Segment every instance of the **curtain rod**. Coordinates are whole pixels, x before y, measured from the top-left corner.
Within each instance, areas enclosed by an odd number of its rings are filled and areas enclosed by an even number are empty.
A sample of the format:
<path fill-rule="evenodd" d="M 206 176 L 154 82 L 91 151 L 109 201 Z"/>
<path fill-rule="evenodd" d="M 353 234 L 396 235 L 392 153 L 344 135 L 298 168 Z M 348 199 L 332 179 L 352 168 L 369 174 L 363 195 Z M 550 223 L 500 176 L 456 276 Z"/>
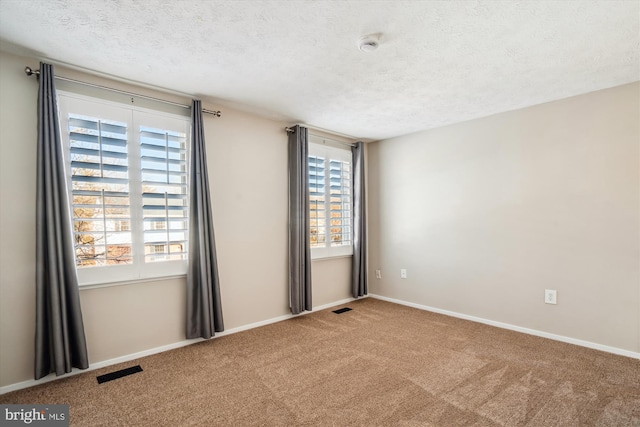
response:
<path fill-rule="evenodd" d="M 316 131 L 329 134 L 336 136 L 341 137 L 352 140 L 359 140 L 360 138 L 350 135 L 318 127 L 306 124 L 301 123 L 297 123 L 294 125 L 297 125 L 305 127 L 312 131 Z"/>
<path fill-rule="evenodd" d="M 110 91 L 126 95 L 131 96 L 175 106 L 185 108 L 191 108 L 191 106 L 158 98 L 113 88 L 64 77 L 58 76 L 54 76 L 54 78 L 64 81 Z M 212 110 L 202 109 L 202 113 L 210 114 L 216 117 L 221 117 L 221 111 L 217 110 Z M 29 76 L 35 75 L 39 76 L 40 72 L 39 70 L 34 70 L 28 66 L 25 69 L 25 73 Z"/>
<path fill-rule="evenodd" d="M 309 132 L 310 134 L 319 138 L 325 139 L 336 143 L 339 144 L 351 147 L 355 147 L 356 145 L 355 143 L 351 143 L 337 140 L 325 137 L 321 135 L 316 134 L 312 132 Z M 285 127 L 285 132 L 290 133 L 294 132 L 294 129 L 290 127 Z M 313 128 L 309 128 L 307 129 L 313 130 Z M 305 127 L 307 127 L 304 125 L 299 125 Z"/>

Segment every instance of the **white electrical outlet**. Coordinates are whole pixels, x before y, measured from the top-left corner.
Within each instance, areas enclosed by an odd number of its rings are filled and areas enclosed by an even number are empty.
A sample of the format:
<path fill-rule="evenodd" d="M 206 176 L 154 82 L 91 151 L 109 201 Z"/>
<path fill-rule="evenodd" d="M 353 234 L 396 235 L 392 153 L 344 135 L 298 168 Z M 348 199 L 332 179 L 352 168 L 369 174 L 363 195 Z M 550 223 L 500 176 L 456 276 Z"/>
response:
<path fill-rule="evenodd" d="M 382 278 L 381 274 L 381 270 L 377 269 L 376 271 L 375 269 L 375 273 L 376 279 L 380 279 Z"/>
<path fill-rule="evenodd" d="M 550 304 L 557 304 L 557 291 L 555 290 L 545 290 L 545 303 Z"/>
<path fill-rule="evenodd" d="M 400 275 L 401 279 L 406 279 L 407 277 L 407 270 L 405 269 L 401 269 L 400 271 Z"/>

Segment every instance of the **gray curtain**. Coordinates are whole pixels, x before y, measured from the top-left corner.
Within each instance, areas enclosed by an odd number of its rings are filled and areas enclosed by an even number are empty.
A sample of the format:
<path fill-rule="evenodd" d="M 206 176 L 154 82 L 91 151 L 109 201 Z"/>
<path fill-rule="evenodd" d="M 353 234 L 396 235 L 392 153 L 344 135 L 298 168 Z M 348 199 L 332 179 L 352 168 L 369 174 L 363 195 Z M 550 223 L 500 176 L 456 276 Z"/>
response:
<path fill-rule="evenodd" d="M 295 126 L 294 131 L 289 134 L 288 148 L 289 158 L 289 235 L 288 239 L 289 249 L 289 286 L 290 306 L 292 314 L 298 314 L 306 310 L 312 311 L 311 288 L 311 270 L 309 226 L 309 196 L 308 173 L 308 135 L 307 128 Z"/>
<path fill-rule="evenodd" d="M 352 297 L 357 298 L 367 294 L 367 268 L 366 264 L 367 254 L 365 199 L 364 147 L 364 142 L 359 142 L 352 148 L 353 166 L 353 214 L 354 224 L 352 270 Z"/>
<path fill-rule="evenodd" d="M 84 369 L 89 367 L 75 264 L 72 230 L 65 173 L 65 164 L 58 117 L 53 65 L 41 63 L 40 68 L 38 101 L 37 171 L 36 230 L 36 316 L 34 376 L 36 380 L 54 372 L 58 375 L 70 372 L 73 367 Z"/>
<path fill-rule="evenodd" d="M 190 173 L 189 238 L 187 284 L 187 304 L 186 337 L 191 338 L 201 337 L 207 339 L 224 330 L 216 255 L 213 223 L 210 204 L 210 195 L 208 179 L 204 132 L 201 101 L 193 100 L 191 113 L 192 127 Z"/>

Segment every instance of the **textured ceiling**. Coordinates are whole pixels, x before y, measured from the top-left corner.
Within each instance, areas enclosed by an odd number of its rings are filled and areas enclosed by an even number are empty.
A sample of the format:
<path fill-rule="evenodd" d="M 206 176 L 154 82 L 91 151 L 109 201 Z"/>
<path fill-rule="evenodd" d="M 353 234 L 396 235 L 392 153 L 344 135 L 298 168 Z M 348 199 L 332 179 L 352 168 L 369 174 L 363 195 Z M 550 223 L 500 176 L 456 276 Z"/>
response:
<path fill-rule="evenodd" d="M 233 106 L 368 139 L 380 139 L 444 125 L 640 80 L 640 2 L 607 0 L 547 1 L 310 1 L 114 0 L 0 0 L 0 47 L 30 53 L 49 60 L 202 97 L 206 101 Z M 381 32 L 380 49 L 370 53 L 359 52 L 356 45 L 360 36 Z"/>

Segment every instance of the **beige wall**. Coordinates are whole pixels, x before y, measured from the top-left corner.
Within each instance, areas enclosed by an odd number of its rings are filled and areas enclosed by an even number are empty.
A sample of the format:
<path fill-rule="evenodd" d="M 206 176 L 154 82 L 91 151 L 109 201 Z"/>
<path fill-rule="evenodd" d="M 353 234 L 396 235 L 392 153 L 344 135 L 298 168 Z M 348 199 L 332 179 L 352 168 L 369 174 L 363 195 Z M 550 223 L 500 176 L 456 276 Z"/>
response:
<path fill-rule="evenodd" d="M 223 107 L 222 118 L 205 115 L 207 150 L 225 329 L 239 327 L 289 314 L 286 271 L 287 243 L 287 147 L 284 123 Z M 38 60 L 0 52 L 0 387 L 32 379 L 34 329 L 35 277 L 35 210 L 36 114 L 37 82 L 23 73 L 24 66 L 38 67 Z M 184 341 L 185 278 L 173 279 L 81 290 L 81 299 L 91 364 L 178 342 Z M 313 262 L 314 307 L 348 298 L 349 258 Z M 181 102 L 188 100 L 86 75 L 56 67 L 56 74 L 104 84 Z M 206 108 L 221 108 L 204 102 Z"/>
<path fill-rule="evenodd" d="M 640 84 L 636 83 L 371 144 L 369 150 L 370 293 L 635 352 L 640 351 L 640 210 L 639 206 Z M 544 289 L 558 290 L 558 305 L 544 304 Z M 382 269 L 383 280 L 375 280 L 374 269 Z M 401 281 L 399 270 L 406 267 L 409 277 Z"/>

